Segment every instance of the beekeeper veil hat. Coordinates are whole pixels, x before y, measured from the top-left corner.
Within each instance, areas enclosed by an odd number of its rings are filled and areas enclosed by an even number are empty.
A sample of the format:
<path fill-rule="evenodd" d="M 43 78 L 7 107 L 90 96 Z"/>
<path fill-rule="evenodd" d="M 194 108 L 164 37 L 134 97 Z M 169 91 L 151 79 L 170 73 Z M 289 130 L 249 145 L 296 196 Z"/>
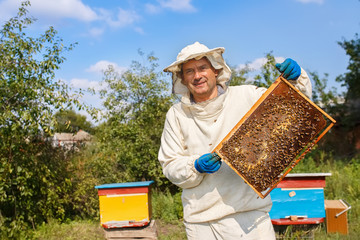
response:
<path fill-rule="evenodd" d="M 231 76 L 231 71 L 223 59 L 222 54 L 225 50 L 223 47 L 213 48 L 215 49 L 210 49 L 206 46 L 198 42 L 195 43 L 187 46 L 181 50 L 177 57 L 177 60 L 163 70 L 166 72 L 171 72 L 172 74 L 173 93 L 177 94 L 186 95 L 189 91 L 185 85 L 181 83 L 182 77 L 182 64 L 192 59 L 198 60 L 204 57 L 207 57 L 213 67 L 219 71 L 217 78 L 217 84 L 221 85 L 226 90 L 226 82 L 228 82 Z"/>

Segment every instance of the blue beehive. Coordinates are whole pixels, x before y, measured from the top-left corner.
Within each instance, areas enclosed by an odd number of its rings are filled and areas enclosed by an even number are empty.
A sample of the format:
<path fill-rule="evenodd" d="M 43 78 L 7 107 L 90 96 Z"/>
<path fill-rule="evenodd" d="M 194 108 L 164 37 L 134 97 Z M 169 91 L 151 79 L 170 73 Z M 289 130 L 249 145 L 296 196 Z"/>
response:
<path fill-rule="evenodd" d="M 277 186 L 270 194 L 273 204 L 270 214 L 273 224 L 278 225 L 309 224 L 315 224 L 324 222 L 325 216 L 325 203 L 324 198 L 325 176 L 331 176 L 331 173 L 295 173 L 293 174 L 288 174 Z"/>

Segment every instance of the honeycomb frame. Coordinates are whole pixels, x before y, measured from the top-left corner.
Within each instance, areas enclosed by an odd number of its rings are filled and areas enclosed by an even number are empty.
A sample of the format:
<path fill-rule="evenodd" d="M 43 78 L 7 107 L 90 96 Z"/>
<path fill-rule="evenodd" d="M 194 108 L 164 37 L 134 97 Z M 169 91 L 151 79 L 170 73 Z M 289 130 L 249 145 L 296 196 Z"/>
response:
<path fill-rule="evenodd" d="M 336 121 L 303 94 L 284 78 L 281 75 L 267 90 L 247 113 L 234 127 L 221 142 L 217 145 L 213 151 L 217 153 L 261 198 L 265 198 L 276 186 L 297 164 L 326 133 L 334 125 Z"/>

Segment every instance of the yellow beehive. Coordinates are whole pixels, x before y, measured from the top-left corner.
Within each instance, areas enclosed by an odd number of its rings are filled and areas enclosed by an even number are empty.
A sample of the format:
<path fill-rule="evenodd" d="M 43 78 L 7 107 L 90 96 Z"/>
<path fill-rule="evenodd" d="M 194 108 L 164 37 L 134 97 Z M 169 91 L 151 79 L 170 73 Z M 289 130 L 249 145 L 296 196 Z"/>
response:
<path fill-rule="evenodd" d="M 154 181 L 145 181 L 143 182 L 138 182 L 118 183 L 106 184 L 94 187 L 98 190 L 100 210 L 100 223 L 105 229 L 113 228 L 136 227 L 140 227 L 148 225 L 151 220 L 151 192 L 150 186 Z"/>

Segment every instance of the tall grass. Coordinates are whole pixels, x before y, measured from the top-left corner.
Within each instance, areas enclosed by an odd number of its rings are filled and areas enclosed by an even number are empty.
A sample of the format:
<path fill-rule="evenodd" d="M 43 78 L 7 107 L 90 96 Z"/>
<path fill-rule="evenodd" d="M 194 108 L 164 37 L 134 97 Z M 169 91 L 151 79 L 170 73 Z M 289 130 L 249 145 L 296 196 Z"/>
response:
<path fill-rule="evenodd" d="M 186 240 L 186 235 L 184 226 L 182 222 L 183 214 L 183 210 L 181 200 L 181 192 L 175 193 L 177 194 L 172 194 L 168 191 L 162 192 L 158 190 L 154 190 L 152 194 L 152 203 L 153 219 L 156 219 L 157 223 L 158 239 L 161 240 Z"/>
<path fill-rule="evenodd" d="M 183 215 L 181 199 L 181 192 L 175 193 L 177 194 L 172 195 L 169 191 L 161 192 L 159 190 L 155 190 L 152 194 L 152 204 L 153 218 L 156 219 L 160 219 L 167 223 L 171 222 L 175 220 L 183 219 Z"/>

